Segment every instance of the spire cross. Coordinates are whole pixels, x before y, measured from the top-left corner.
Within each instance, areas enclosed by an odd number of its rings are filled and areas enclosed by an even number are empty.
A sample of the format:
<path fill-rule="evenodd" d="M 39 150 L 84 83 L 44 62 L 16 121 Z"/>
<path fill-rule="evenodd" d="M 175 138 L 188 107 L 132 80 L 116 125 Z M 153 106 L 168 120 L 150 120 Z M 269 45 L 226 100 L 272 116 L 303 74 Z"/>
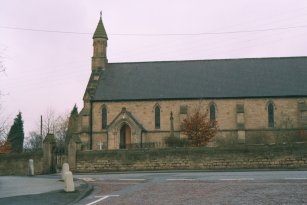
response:
<path fill-rule="evenodd" d="M 100 11 L 100 18 L 102 18 L 102 11 Z"/>

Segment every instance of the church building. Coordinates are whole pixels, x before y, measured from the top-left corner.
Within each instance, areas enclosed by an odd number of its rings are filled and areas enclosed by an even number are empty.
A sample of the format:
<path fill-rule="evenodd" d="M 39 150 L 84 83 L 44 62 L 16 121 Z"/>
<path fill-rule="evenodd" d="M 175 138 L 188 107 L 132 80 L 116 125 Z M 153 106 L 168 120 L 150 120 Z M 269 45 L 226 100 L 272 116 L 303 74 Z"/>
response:
<path fill-rule="evenodd" d="M 78 134 L 81 140 L 83 149 L 124 149 L 152 145 L 156 147 L 163 146 L 165 137 L 169 136 L 172 123 L 175 136 L 181 138 L 186 137 L 180 131 L 181 122 L 190 114 L 197 109 L 208 113 L 208 118 L 218 121 L 218 133 L 212 145 L 220 142 L 231 143 L 244 143 L 255 144 L 260 141 L 267 143 L 275 143 L 280 137 L 304 135 L 307 124 L 307 57 L 256 58 L 208 60 L 170 61 L 115 63 L 108 63 L 107 55 L 108 37 L 101 18 L 93 35 L 93 54 L 90 78 L 83 98 L 84 106 L 79 114 L 79 127 Z M 171 111 L 173 115 L 173 122 L 169 121 Z"/>

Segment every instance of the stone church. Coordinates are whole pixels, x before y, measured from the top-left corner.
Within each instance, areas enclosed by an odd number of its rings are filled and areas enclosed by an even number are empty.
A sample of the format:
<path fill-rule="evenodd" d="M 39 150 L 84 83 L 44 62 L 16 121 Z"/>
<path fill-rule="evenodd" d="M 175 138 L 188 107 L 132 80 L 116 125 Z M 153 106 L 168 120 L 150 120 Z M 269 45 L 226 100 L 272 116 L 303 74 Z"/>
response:
<path fill-rule="evenodd" d="M 101 18 L 93 35 L 93 45 L 92 70 L 83 99 L 84 106 L 79 114 L 79 135 L 84 149 L 124 149 L 132 147 L 140 147 L 150 144 L 162 147 L 165 137 L 170 135 L 171 123 L 176 137 L 185 137 L 180 131 L 180 125 L 183 119 L 197 108 L 208 113 L 209 118 L 218 121 L 219 130 L 214 143 L 220 142 L 233 143 L 256 143 L 260 141 L 267 143 L 275 143 L 277 138 L 285 135 L 290 136 L 305 135 L 304 130 L 307 124 L 307 57 L 256 58 L 236 59 L 145 62 L 119 63 L 108 63 L 107 54 L 108 37 Z M 169 121 L 171 111 L 173 115 L 173 122 Z"/>

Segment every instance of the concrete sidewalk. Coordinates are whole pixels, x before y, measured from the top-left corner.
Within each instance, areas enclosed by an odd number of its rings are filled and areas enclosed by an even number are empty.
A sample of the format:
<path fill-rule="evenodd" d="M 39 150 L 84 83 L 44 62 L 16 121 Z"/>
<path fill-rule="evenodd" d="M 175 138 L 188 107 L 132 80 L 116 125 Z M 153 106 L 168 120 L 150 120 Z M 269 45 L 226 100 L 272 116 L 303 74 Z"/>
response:
<path fill-rule="evenodd" d="M 38 176 L 29 177 L 27 176 L 0 176 L 0 204 L 69 204 L 75 202 L 79 200 L 86 195 L 92 190 L 91 186 L 82 181 L 78 180 L 74 181 L 76 190 L 75 192 L 67 193 L 63 191 L 65 186 L 64 182 L 60 180 L 62 176 L 58 175 L 40 175 Z"/>

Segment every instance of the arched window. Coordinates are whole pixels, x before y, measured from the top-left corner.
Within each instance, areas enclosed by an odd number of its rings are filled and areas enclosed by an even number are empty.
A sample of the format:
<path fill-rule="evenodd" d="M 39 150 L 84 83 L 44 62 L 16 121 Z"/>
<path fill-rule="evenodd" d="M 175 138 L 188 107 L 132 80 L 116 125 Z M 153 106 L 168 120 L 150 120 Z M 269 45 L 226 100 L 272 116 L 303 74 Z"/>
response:
<path fill-rule="evenodd" d="M 102 108 L 102 128 L 105 129 L 107 128 L 107 109 L 104 105 Z"/>
<path fill-rule="evenodd" d="M 215 121 L 216 119 L 216 109 L 214 104 L 211 104 L 209 109 L 210 113 L 210 119 L 211 121 Z"/>
<path fill-rule="evenodd" d="M 161 107 L 157 106 L 155 108 L 155 127 L 156 129 L 160 129 L 160 108 Z"/>
<path fill-rule="evenodd" d="M 273 128 L 274 126 L 274 107 L 273 103 L 269 103 L 268 106 L 268 110 L 267 108 L 268 112 L 268 127 Z"/>
<path fill-rule="evenodd" d="M 92 55 L 96 56 L 98 52 L 97 49 L 97 43 L 95 41 L 93 44 L 93 49 L 94 49 L 93 53 L 95 53 Z"/>

